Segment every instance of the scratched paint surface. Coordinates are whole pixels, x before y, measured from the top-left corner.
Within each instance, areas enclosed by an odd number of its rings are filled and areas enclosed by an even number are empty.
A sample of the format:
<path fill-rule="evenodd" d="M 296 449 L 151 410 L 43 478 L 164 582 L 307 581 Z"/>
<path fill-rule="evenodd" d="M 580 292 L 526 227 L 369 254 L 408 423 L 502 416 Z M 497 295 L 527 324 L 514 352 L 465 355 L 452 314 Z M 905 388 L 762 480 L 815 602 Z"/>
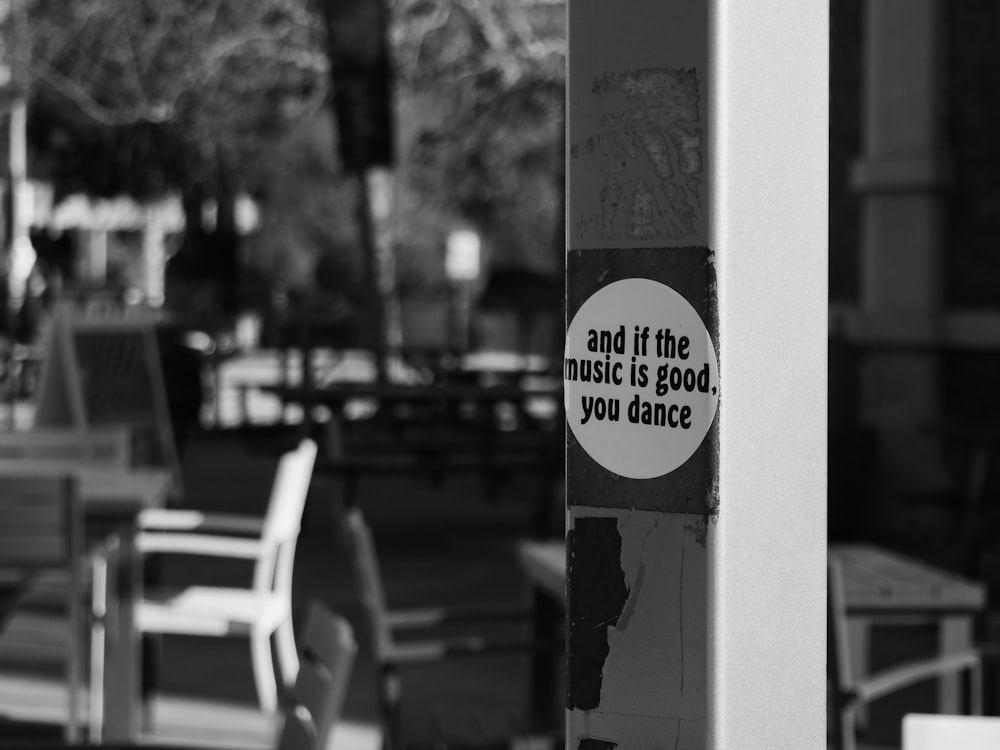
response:
<path fill-rule="evenodd" d="M 572 736 L 634 748 L 700 748 L 704 746 L 707 702 L 706 676 L 707 590 L 706 518 L 697 515 L 581 509 L 573 514 L 570 545 L 578 553 L 569 560 L 570 681 L 569 712 Z"/>
<path fill-rule="evenodd" d="M 652 479 L 628 479 L 604 469 L 576 441 L 570 430 L 567 436 L 567 501 L 570 506 L 609 507 L 713 515 L 718 512 L 717 489 L 718 421 L 717 415 L 701 444 L 684 464 L 668 474 Z M 567 260 L 567 273 L 572 281 L 567 298 L 567 320 L 571 320 L 582 304 L 596 291 L 618 280 L 629 278 L 646 278 L 666 284 L 686 299 L 702 319 L 718 351 L 718 322 L 714 258 L 710 250 L 704 247 L 597 249 L 570 251 Z"/>
<path fill-rule="evenodd" d="M 573 123 L 573 139 L 570 144 L 571 169 L 582 189 L 571 191 L 569 227 L 574 246 L 603 243 L 650 243 L 665 244 L 697 241 L 702 235 L 704 212 L 704 128 L 702 117 L 702 81 L 696 69 L 688 67 L 657 67 L 603 72 L 592 79 L 586 92 L 586 109 Z"/>

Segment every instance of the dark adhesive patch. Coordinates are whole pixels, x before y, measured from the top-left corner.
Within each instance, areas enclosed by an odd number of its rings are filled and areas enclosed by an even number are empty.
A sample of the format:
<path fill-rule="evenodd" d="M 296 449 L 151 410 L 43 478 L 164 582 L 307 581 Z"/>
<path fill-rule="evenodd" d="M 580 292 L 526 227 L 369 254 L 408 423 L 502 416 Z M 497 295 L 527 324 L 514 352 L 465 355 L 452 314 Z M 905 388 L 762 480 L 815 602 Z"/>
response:
<path fill-rule="evenodd" d="M 705 547 L 707 540 L 707 521 L 701 518 L 685 524 L 686 531 L 690 533 L 698 545 Z"/>
<path fill-rule="evenodd" d="M 578 750 L 614 750 L 614 748 L 618 747 L 618 743 L 605 740 L 590 738 L 582 738 L 578 745 Z"/>
<path fill-rule="evenodd" d="M 669 473 L 650 479 L 630 479 L 609 471 L 597 463 L 573 437 L 571 429 L 567 431 L 566 472 L 575 479 L 567 485 L 567 501 L 570 506 L 607 507 L 714 516 L 718 513 L 718 483 L 719 415 L 724 405 L 725 393 L 723 385 L 716 417 L 702 443 L 685 463 Z M 602 288 L 623 279 L 644 278 L 665 284 L 681 295 L 700 316 L 712 340 L 719 360 L 717 286 L 713 252 L 708 247 L 678 247 L 673 248 L 586 249 L 570 251 L 567 260 L 568 291 L 566 320 L 571 321 L 584 302 Z"/>
<path fill-rule="evenodd" d="M 621 564 L 622 539 L 615 518 L 577 518 L 568 536 L 568 602 L 569 636 L 567 705 L 569 709 L 593 710 L 599 707 L 605 661 L 609 655 L 608 629 L 618 624 L 629 594 Z"/>

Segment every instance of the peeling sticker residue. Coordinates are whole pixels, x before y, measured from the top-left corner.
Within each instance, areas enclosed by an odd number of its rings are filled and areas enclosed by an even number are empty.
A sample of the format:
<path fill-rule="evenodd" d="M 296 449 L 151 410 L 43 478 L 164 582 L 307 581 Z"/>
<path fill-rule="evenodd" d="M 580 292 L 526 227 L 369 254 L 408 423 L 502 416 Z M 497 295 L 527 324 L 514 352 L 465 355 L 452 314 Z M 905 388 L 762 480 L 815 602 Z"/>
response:
<path fill-rule="evenodd" d="M 644 553 L 647 542 L 658 526 L 658 521 L 654 521 L 652 528 L 647 531 L 637 550 L 633 552 L 624 545 L 622 547 L 621 567 L 626 573 L 631 570 L 636 571 L 629 588 L 629 596 L 616 627 L 617 631 L 626 631 L 628 627 L 642 593 L 646 572 L 646 565 Z M 629 533 L 629 522 L 619 522 L 619 532 L 623 538 Z"/>
<path fill-rule="evenodd" d="M 628 590 L 620 563 L 622 541 L 615 518 L 578 518 L 568 536 L 568 582 L 569 645 L 567 705 L 571 709 L 593 710 L 599 706 L 605 662 L 609 654 L 608 629 L 617 625 L 628 597 Z"/>
<path fill-rule="evenodd" d="M 589 162 L 600 177 L 591 194 L 582 196 L 573 210 L 573 232 L 578 239 L 621 240 L 678 240 L 697 237 L 703 207 L 704 151 L 704 127 L 701 121 L 701 87 L 697 71 L 692 68 L 657 67 L 605 73 L 594 80 L 589 93 L 593 99 L 592 122 L 588 135 L 570 145 L 570 157 L 577 162 Z"/>
<path fill-rule="evenodd" d="M 607 632 L 609 651 L 604 661 L 599 709 L 603 712 L 634 716 L 670 717 L 696 721 L 704 720 L 707 710 L 707 549 L 689 529 L 708 523 L 703 517 L 639 511 L 616 516 L 621 542 L 620 565 L 629 596 L 615 626 Z M 669 734 L 660 735 L 668 748 L 675 731 L 672 725 Z"/>

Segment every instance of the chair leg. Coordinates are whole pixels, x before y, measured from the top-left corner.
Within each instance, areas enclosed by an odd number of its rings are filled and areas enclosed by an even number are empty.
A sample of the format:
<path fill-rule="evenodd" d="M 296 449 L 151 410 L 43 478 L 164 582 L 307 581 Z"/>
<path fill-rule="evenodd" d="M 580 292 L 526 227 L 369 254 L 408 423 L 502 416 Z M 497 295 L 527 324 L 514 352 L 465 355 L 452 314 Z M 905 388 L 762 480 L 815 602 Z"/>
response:
<path fill-rule="evenodd" d="M 983 687 L 983 669 L 981 665 L 971 669 L 968 674 L 969 696 L 969 714 L 975 716 L 982 716 L 984 712 Z"/>
<path fill-rule="evenodd" d="M 299 662 L 295 639 L 293 622 L 290 611 L 289 616 L 279 624 L 275 634 L 279 667 L 284 685 L 290 688 L 295 682 L 299 668 Z"/>
<path fill-rule="evenodd" d="M 82 679 L 81 660 L 83 655 L 81 650 L 83 620 L 81 613 L 82 608 L 81 595 L 77 577 L 74 571 L 71 575 L 71 581 L 69 599 L 69 646 L 67 660 L 68 714 L 68 721 L 66 729 L 66 738 L 69 743 L 74 744 L 80 741 L 79 701 L 82 685 Z"/>
<path fill-rule="evenodd" d="M 264 629 L 253 629 L 250 638 L 252 663 L 256 687 L 261 708 L 265 713 L 274 714 L 277 710 L 277 690 L 271 653 L 270 634 Z"/>
<path fill-rule="evenodd" d="M 379 709 L 382 716 L 383 728 L 383 750 L 402 750 L 400 701 L 401 695 L 401 686 L 398 672 L 394 665 L 382 665 L 378 674 Z"/>
<path fill-rule="evenodd" d="M 107 559 L 101 554 L 95 556 L 92 565 L 92 593 L 90 638 L 91 642 L 90 651 L 89 727 L 88 738 L 92 744 L 100 743 L 103 733 L 104 669 L 104 656 L 106 631 Z"/>
<path fill-rule="evenodd" d="M 856 750 L 856 707 L 847 707 L 842 710 L 839 715 L 840 727 L 840 748 L 837 750 Z"/>

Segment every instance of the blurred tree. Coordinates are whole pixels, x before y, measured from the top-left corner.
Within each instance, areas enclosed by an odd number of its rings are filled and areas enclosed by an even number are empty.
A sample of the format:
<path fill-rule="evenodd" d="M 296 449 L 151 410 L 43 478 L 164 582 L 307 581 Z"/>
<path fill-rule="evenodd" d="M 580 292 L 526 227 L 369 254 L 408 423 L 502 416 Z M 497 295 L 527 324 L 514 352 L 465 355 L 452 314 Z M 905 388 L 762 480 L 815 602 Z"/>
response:
<path fill-rule="evenodd" d="M 331 124 L 324 105 L 337 97 L 320 0 L 26 0 L 31 10 L 32 109 L 31 132 L 35 166 L 54 180 L 58 195 L 80 190 L 92 195 L 128 194 L 145 199 L 179 189 L 185 192 L 189 231 L 172 267 L 204 270 L 206 258 L 222 255 L 215 268 L 230 270 L 238 250 L 223 236 L 232 229 L 232 195 L 245 189 L 261 202 L 260 230 L 241 252 L 257 268 L 256 276 L 303 289 L 316 285 L 356 293 L 364 271 L 356 225 L 356 189 L 350 186 L 340 142 L 347 128 L 341 122 L 331 137 L 320 132 Z M 398 154 L 393 245 L 400 287 L 443 289 L 442 258 L 446 235 L 457 226 L 472 224 L 483 236 L 487 261 L 557 274 L 564 257 L 562 196 L 565 9 L 561 0 L 387 0 L 395 97 L 389 119 L 396 127 L 378 147 Z M 214 223 L 202 223 L 202 198 L 217 204 Z"/>
<path fill-rule="evenodd" d="M 50 171 L 58 192 L 85 188 L 89 194 L 159 195 L 166 189 L 196 184 L 212 193 L 222 183 L 239 181 L 245 164 L 273 135 L 303 112 L 320 106 L 326 93 L 326 59 L 316 45 L 314 23 L 296 0 L 81 0 L 29 0 L 33 83 L 32 129 L 34 144 L 50 157 Z M 84 148 L 72 150 L 74 140 Z"/>
<path fill-rule="evenodd" d="M 366 271 L 365 279 L 372 303 L 369 312 L 374 324 L 369 336 L 375 356 L 376 376 L 381 383 L 387 379 L 389 350 L 401 342 L 401 324 L 397 315 L 395 267 L 391 256 L 392 174 L 390 170 L 394 161 L 394 125 L 392 115 L 392 76 L 387 34 L 388 14 L 383 0 L 318 0 L 316 4 L 326 32 L 326 48 L 330 66 L 332 101 L 338 127 L 340 159 L 344 169 L 355 178 L 357 202 L 355 216 Z"/>
<path fill-rule="evenodd" d="M 28 0 L 31 32 L 30 66 L 32 74 L 30 138 L 42 172 L 54 183 L 57 198 L 75 191 L 98 196 L 127 194 L 140 199 L 158 198 L 170 191 L 181 191 L 187 221 L 185 237 L 169 271 L 183 276 L 228 281 L 225 301 L 232 305 L 238 253 L 234 199 L 245 188 L 261 151 L 304 112 L 314 111 L 325 100 L 327 60 L 318 45 L 312 17 L 298 0 L 82 0 Z M 216 206 L 213 221 L 203 221 L 206 201 Z"/>
<path fill-rule="evenodd" d="M 564 260 L 563 208 L 564 162 L 565 4 L 551 0 L 396 0 L 393 39 L 402 90 L 400 98 L 401 150 L 409 156 L 401 165 L 401 179 L 413 194 L 424 197 L 416 210 L 425 211 L 432 207 L 451 219 L 445 233 L 459 223 L 472 223 L 484 235 L 486 247 L 498 264 L 558 273 Z"/>

